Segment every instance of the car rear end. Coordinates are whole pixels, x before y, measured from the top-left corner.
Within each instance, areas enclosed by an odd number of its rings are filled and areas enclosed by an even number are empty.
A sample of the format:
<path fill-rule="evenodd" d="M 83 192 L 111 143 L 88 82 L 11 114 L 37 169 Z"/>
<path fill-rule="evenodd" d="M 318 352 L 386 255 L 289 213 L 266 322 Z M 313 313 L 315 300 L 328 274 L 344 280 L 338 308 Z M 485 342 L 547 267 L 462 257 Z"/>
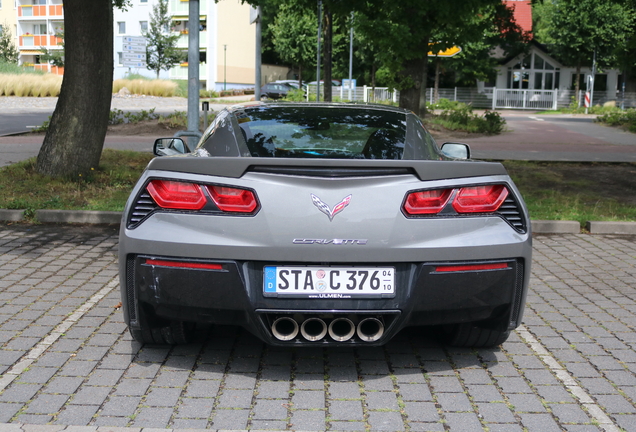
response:
<path fill-rule="evenodd" d="M 155 158 L 135 188 L 125 210 L 120 235 L 121 286 L 125 317 L 133 335 L 150 334 L 144 327 L 151 323 L 197 322 L 240 325 L 272 345 L 383 344 L 406 326 L 435 325 L 448 330 L 457 338 L 457 329 L 463 324 L 489 329 L 500 335 L 520 324 L 530 271 L 531 239 L 529 220 L 519 192 L 500 164 L 469 161 L 344 160 L 263 158 L 184 158 Z M 490 345 L 494 340 L 482 332 L 461 336 L 460 345 Z"/>

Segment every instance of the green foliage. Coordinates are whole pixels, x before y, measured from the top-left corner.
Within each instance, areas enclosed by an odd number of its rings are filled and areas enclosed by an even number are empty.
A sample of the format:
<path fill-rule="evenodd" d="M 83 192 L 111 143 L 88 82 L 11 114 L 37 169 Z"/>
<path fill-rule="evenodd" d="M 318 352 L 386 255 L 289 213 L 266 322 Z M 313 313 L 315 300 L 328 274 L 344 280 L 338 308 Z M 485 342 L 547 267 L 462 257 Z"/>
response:
<path fill-rule="evenodd" d="M 596 49 L 599 67 L 613 67 L 617 65 L 616 47 L 624 47 L 626 41 L 633 32 L 633 27 L 636 20 L 636 12 L 633 8 L 612 0 L 559 0 L 535 4 L 536 37 L 538 41 L 547 45 L 552 53 L 566 66 L 577 67 L 585 65 L 591 65 L 594 52 Z"/>
<path fill-rule="evenodd" d="M 474 114 L 471 106 L 463 103 L 451 102 L 449 101 L 442 104 L 448 107 L 441 114 L 429 120 L 431 123 L 440 125 L 450 130 L 459 130 L 473 133 L 498 134 L 504 131 L 506 122 L 504 118 L 501 117 L 499 113 L 487 110 L 483 115 Z"/>
<path fill-rule="evenodd" d="M 175 64 L 185 59 L 185 53 L 181 50 L 177 50 L 176 45 L 180 35 L 176 34 L 169 34 L 167 31 L 171 23 L 171 19 L 168 13 L 168 0 L 159 0 L 153 7 L 150 23 L 149 31 L 143 33 L 147 40 L 146 53 L 146 62 L 149 69 L 155 71 L 158 79 L 161 70 L 168 70 Z"/>
<path fill-rule="evenodd" d="M 188 122 L 187 121 L 187 112 L 183 111 L 176 111 L 166 116 L 160 115 L 158 119 L 158 123 L 164 126 L 169 129 L 187 129 Z M 216 116 L 216 112 L 210 112 L 208 115 L 208 120 L 207 124 L 209 125 Z M 199 120 L 199 126 L 202 127 L 203 125 L 203 116 L 201 115 Z"/>
<path fill-rule="evenodd" d="M 636 133 L 636 109 L 630 109 L 622 111 L 622 110 L 615 109 L 610 112 L 604 114 L 598 117 L 597 117 L 596 121 L 611 126 L 617 126 L 625 128 L 631 132 Z"/>
<path fill-rule="evenodd" d="M 279 56 L 284 62 L 299 66 L 301 68 L 308 68 L 315 65 L 316 59 L 317 20 L 316 15 L 313 10 L 308 10 L 292 3 L 282 3 L 273 23 L 269 25 L 269 31 L 271 31 L 273 47 Z"/>
<path fill-rule="evenodd" d="M 219 92 L 217 92 L 213 90 L 205 90 L 201 89 L 199 92 L 199 97 L 202 98 L 217 98 L 220 96 Z"/>
<path fill-rule="evenodd" d="M 110 111 L 109 118 L 109 125 L 113 125 L 127 123 L 135 124 L 144 121 L 155 120 L 159 118 L 159 115 L 154 113 L 155 108 L 148 110 L 142 110 L 138 113 L 134 112 L 125 112 L 119 109 L 114 109 Z"/>
<path fill-rule="evenodd" d="M 13 64 L 17 65 L 18 61 L 19 54 L 17 49 L 13 41 L 9 25 L 5 22 L 6 23 L 0 26 L 0 61 L 6 63 Z"/>
<path fill-rule="evenodd" d="M 45 72 L 28 68 L 23 67 L 16 64 L 18 63 L 12 63 L 4 61 L 0 59 L 0 74 L 7 74 L 14 75 L 25 74 L 29 74 L 44 75 Z"/>
<path fill-rule="evenodd" d="M 128 196 L 140 174 L 153 156 L 150 152 L 121 151 L 104 149 L 99 165 L 93 168 L 88 176 L 82 176 L 75 179 L 54 179 L 37 173 L 35 167 L 35 158 L 0 168 L 0 208 L 17 209 L 26 209 L 25 216 L 32 219 L 37 209 L 66 209 L 122 211 Z"/>
<path fill-rule="evenodd" d="M 288 92 L 286 97 L 283 99 L 287 101 L 300 102 L 306 101 L 306 94 L 304 90 L 300 89 L 295 89 Z"/>
<path fill-rule="evenodd" d="M 451 101 L 445 98 L 440 98 L 437 103 L 427 104 L 427 108 L 435 110 L 453 110 L 458 109 L 466 105 L 462 103 L 457 101 Z"/>

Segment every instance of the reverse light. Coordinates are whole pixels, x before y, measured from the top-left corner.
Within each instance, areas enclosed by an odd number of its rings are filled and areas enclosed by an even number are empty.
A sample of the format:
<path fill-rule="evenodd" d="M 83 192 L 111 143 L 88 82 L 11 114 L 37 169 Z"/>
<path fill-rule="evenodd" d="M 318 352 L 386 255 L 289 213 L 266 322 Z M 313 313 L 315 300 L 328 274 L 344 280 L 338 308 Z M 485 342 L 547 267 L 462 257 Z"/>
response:
<path fill-rule="evenodd" d="M 199 210 L 204 207 L 206 203 L 206 199 L 199 185 L 191 183 L 163 180 L 152 180 L 147 187 L 148 192 L 160 207 L 171 209 L 194 210 Z"/>
<path fill-rule="evenodd" d="M 451 196 L 453 189 L 438 189 L 436 190 L 431 190 L 414 192 L 409 194 L 404 205 L 404 209 L 408 215 L 435 214 L 440 212 L 447 204 Z"/>
<path fill-rule="evenodd" d="M 493 212 L 499 209 L 508 195 L 508 189 L 503 185 L 482 185 L 484 186 L 466 187 L 460 189 L 453 202 L 453 208 L 459 213 L 474 213 Z"/>
<path fill-rule="evenodd" d="M 258 205 L 256 198 L 253 192 L 249 190 L 222 186 L 211 185 L 206 187 L 209 194 L 219 209 L 225 212 L 250 213 L 256 209 Z"/>

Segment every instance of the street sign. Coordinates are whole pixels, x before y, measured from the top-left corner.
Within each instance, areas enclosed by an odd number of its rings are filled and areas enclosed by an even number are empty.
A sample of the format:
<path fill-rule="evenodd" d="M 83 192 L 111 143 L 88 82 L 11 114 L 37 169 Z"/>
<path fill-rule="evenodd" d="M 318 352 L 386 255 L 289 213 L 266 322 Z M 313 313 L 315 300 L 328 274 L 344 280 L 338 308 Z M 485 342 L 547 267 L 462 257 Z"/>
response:
<path fill-rule="evenodd" d="M 447 57 L 452 57 L 458 54 L 462 51 L 461 47 L 455 46 L 452 47 L 438 52 L 436 54 L 430 51 L 428 52 L 428 56 Z M 434 44 L 430 43 L 429 42 L 429 46 Z"/>
<path fill-rule="evenodd" d="M 122 39 L 122 65 L 126 67 L 143 68 L 147 67 L 146 62 L 146 48 L 147 42 L 145 37 L 137 36 L 124 36 Z"/>

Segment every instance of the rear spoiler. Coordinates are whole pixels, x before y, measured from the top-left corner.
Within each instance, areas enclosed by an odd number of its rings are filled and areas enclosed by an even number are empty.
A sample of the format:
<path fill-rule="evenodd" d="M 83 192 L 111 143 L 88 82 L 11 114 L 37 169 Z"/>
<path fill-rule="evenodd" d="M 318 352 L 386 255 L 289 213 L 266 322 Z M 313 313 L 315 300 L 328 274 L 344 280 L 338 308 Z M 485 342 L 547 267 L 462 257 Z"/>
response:
<path fill-rule="evenodd" d="M 327 172 L 349 172 L 351 177 L 358 174 L 365 176 L 374 175 L 374 171 L 379 175 L 414 174 L 422 181 L 498 175 L 507 175 L 505 168 L 500 163 L 465 160 L 460 161 L 448 160 L 435 161 L 425 160 L 378 160 L 348 159 L 303 159 L 232 157 L 206 157 L 182 156 L 178 157 L 157 157 L 150 162 L 147 169 L 208 175 L 232 178 L 240 178 L 249 171 L 316 176 L 320 171 Z M 343 175 L 325 175 L 329 177 L 340 177 Z"/>

